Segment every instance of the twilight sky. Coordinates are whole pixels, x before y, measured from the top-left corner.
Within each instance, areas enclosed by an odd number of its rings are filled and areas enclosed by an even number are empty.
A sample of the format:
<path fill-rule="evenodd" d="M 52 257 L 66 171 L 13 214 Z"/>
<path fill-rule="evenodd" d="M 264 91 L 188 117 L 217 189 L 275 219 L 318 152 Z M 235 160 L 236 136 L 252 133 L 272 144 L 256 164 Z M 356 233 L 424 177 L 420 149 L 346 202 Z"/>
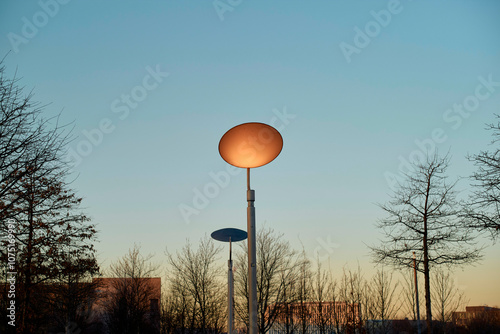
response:
<path fill-rule="evenodd" d="M 226 131 L 237 124 L 254 121 L 274 125 L 283 135 L 284 147 L 276 161 L 252 171 L 252 187 L 256 192 L 257 227 L 265 225 L 283 233 L 297 249 L 303 245 L 312 258 L 316 252 L 337 271 L 345 264 L 355 267 L 358 262 L 369 275 L 373 268 L 366 245 L 376 244 L 381 236 L 373 224 L 385 215 L 376 204 L 387 202 L 394 179 L 409 161 L 432 149 L 451 153 L 450 178 L 469 176 L 474 167 L 464 157 L 487 148 L 491 138 L 484 125 L 494 121 L 494 113 L 500 113 L 500 1 L 303 1 L 293 0 L 137 1 L 53 0 L 27 1 L 3 0 L 0 5 L 0 54 L 11 77 L 16 71 L 27 91 L 33 89 L 36 100 L 46 104 L 47 117 L 62 112 L 63 121 L 74 122 L 76 138 L 71 145 L 69 158 L 76 162 L 74 187 L 84 199 L 84 208 L 100 229 L 99 258 L 105 267 L 138 242 L 145 253 L 155 253 L 158 262 L 165 262 L 164 249 L 174 250 L 182 247 L 188 237 L 193 242 L 222 227 L 246 228 L 246 174 L 229 166 L 218 154 L 218 141 Z M 455 284 L 466 292 L 471 304 L 499 305 L 500 244 L 487 247 L 482 263 L 455 272 Z M 468 180 L 461 180 L 457 188 L 467 193 Z"/>

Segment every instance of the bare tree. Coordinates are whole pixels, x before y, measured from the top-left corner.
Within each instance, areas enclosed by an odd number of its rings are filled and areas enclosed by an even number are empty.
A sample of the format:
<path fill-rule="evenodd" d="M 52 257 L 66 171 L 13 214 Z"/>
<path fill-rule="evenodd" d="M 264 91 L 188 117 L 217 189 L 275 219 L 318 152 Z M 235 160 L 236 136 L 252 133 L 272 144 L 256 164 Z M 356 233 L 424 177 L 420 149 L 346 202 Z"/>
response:
<path fill-rule="evenodd" d="M 363 328 L 369 313 L 367 309 L 369 301 L 368 300 L 369 293 L 367 290 L 368 286 L 361 269 L 359 265 L 355 271 L 347 267 L 343 267 L 343 274 L 339 284 L 339 299 L 344 303 L 344 307 L 340 308 L 335 307 L 337 314 L 342 324 L 343 330 L 352 331 L 359 330 Z"/>
<path fill-rule="evenodd" d="M 297 267 L 298 271 L 296 275 L 297 279 L 295 280 L 296 292 L 296 304 L 297 304 L 295 313 L 299 321 L 298 326 L 299 332 L 304 333 L 308 332 L 309 326 L 311 322 L 312 309 L 309 305 L 312 300 L 312 279 L 311 264 L 306 255 L 304 250 L 303 250 Z"/>
<path fill-rule="evenodd" d="M 439 269 L 434 272 L 432 276 L 432 293 L 434 308 L 437 312 L 435 319 L 441 322 L 445 333 L 446 333 L 446 323 L 451 322 L 452 320 L 452 314 L 467 303 L 467 300 L 463 291 L 462 291 L 454 284 L 452 272 Z"/>
<path fill-rule="evenodd" d="M 188 331 L 192 331 L 190 325 L 193 318 L 190 314 L 194 307 L 194 298 L 191 298 L 186 290 L 179 290 L 179 286 L 169 286 L 162 303 L 161 329 L 161 333 L 166 334 L 172 334 L 176 333 L 183 334 L 188 333 Z"/>
<path fill-rule="evenodd" d="M 18 332 L 44 331 L 49 321 L 46 317 L 49 313 L 42 302 L 48 298 L 49 289 L 44 284 L 58 283 L 61 279 L 77 273 L 84 276 L 98 271 L 93 244 L 97 233 L 94 225 L 90 223 L 90 219 L 80 212 L 81 200 L 68 185 L 69 167 L 64 159 L 71 131 L 58 123 L 58 117 L 45 119 L 42 114 L 44 106 L 32 101 L 32 92 L 24 96 L 23 89 L 18 86 L 18 79 L 9 79 L 4 75 L 5 70 L 0 61 L 0 238 L 4 246 L 8 233 L 14 236 L 17 256 L 16 269 L 18 273 L 17 282 Z M 0 258 L 6 261 L 8 256 L 7 247 L 0 248 Z M 9 225 L 16 226 L 10 230 Z"/>
<path fill-rule="evenodd" d="M 258 312 L 258 323 L 259 333 L 266 333 L 271 328 L 278 317 L 282 314 L 286 300 L 291 296 L 287 293 L 292 282 L 296 277 L 297 264 L 300 260 L 296 251 L 293 250 L 288 242 L 283 240 L 283 235 L 277 234 L 271 228 L 265 228 L 258 231 L 256 240 L 257 248 L 257 290 Z M 248 306 L 247 261 L 247 243 L 240 243 L 242 251 L 237 254 L 237 264 L 240 268 L 236 273 L 235 277 L 236 307 L 236 313 L 241 321 L 248 325 Z"/>
<path fill-rule="evenodd" d="M 94 257 L 88 257 L 83 253 L 78 257 L 69 257 L 62 263 L 58 278 L 54 282 L 47 286 L 48 293 L 41 306 L 50 311 L 53 319 L 54 325 L 51 332 L 59 333 L 62 331 L 66 333 L 69 328 L 76 326 L 84 332 L 91 330 L 98 325 L 92 317 L 92 309 L 97 299 L 97 291 L 100 286 L 97 281 L 92 281 L 92 278 L 99 274 L 99 268 Z"/>
<path fill-rule="evenodd" d="M 216 263 L 222 247 L 216 247 L 212 239 L 206 237 L 199 242 L 198 250 L 194 250 L 189 242 L 175 255 L 166 251 L 167 256 L 170 267 L 169 282 L 169 294 L 173 307 L 182 326 L 188 326 L 189 332 L 206 333 L 221 333 L 226 325 L 226 286 L 222 280 L 224 269 Z"/>
<path fill-rule="evenodd" d="M 37 102 L 33 102 L 33 93 L 23 94 L 23 88 L 18 86 L 20 80 L 15 77 L 11 79 L 6 76 L 4 63 L 0 60 L 0 185 L 0 214 L 5 218 L 9 218 L 13 211 L 11 207 L 15 204 L 18 198 L 11 196 L 15 187 L 19 185 L 20 181 L 28 175 L 36 172 L 41 176 L 46 178 L 65 169 L 65 154 L 71 131 L 67 126 L 61 126 L 58 122 L 58 117 L 44 118 L 42 113 L 45 107 Z"/>
<path fill-rule="evenodd" d="M 306 254 L 304 249 L 294 260 L 295 264 L 288 269 L 281 271 L 281 281 L 284 282 L 283 287 L 283 302 L 275 308 L 277 316 L 274 327 L 282 331 L 286 334 L 299 332 L 304 333 L 308 332 L 313 314 L 311 305 L 312 297 L 312 279 L 311 264 Z"/>
<path fill-rule="evenodd" d="M 482 151 L 475 155 L 468 156 L 468 159 L 473 162 L 477 169 L 475 173 L 471 176 L 472 184 L 474 190 L 469 200 L 464 207 L 465 215 L 469 220 L 471 226 L 482 231 L 488 231 L 494 239 L 500 234 L 500 149 L 497 145 L 492 151 Z M 493 136 L 492 145 L 498 144 L 500 140 L 500 122 L 488 124 L 487 129 L 491 131 Z M 500 114 L 495 116 L 500 119 Z"/>
<path fill-rule="evenodd" d="M 136 245 L 131 250 L 120 259 L 110 265 L 109 273 L 111 277 L 107 281 L 99 282 L 106 288 L 103 288 L 105 296 L 104 303 L 106 325 L 111 333 L 128 334 L 159 333 L 159 311 L 160 291 L 161 287 L 156 284 L 154 276 L 157 275 L 159 266 L 151 262 L 152 254 L 144 256 L 140 253 L 140 247 Z M 161 280 L 156 277 L 156 281 Z"/>
<path fill-rule="evenodd" d="M 331 278 L 331 273 L 324 270 L 318 257 L 316 261 L 316 270 L 313 274 L 312 281 L 312 300 L 318 303 L 312 316 L 314 323 L 320 334 L 330 333 L 333 327 L 331 310 L 332 310 L 331 305 L 335 303 L 336 286 L 332 286 L 334 283 Z"/>
<path fill-rule="evenodd" d="M 19 289 L 20 297 L 20 327 L 28 326 L 32 327 L 35 322 L 33 317 L 44 314 L 42 311 L 36 311 L 36 307 L 42 304 L 38 302 L 33 302 L 32 297 L 39 294 L 40 284 L 58 283 L 76 275 L 80 277 L 95 274 L 99 271 L 93 245 L 97 232 L 95 227 L 85 215 L 78 211 L 81 200 L 70 190 L 66 188 L 65 182 L 61 180 L 63 173 L 52 175 L 44 173 L 44 169 L 32 169 L 20 179 L 20 183 L 10 188 L 9 192 L 3 197 L 11 202 L 9 209 L 1 212 L 10 218 L 1 217 L 3 221 L 13 221 L 15 226 L 15 232 L 17 260 L 16 264 L 20 283 Z M 8 255 L 6 246 L 0 250 L 0 258 L 6 260 Z"/>
<path fill-rule="evenodd" d="M 480 257 L 480 249 L 474 245 L 474 236 L 460 217 L 460 213 L 454 190 L 455 183 L 447 182 L 446 172 L 449 162 L 448 156 L 441 158 L 436 154 L 423 162 L 419 162 L 414 165 L 414 170 L 406 173 L 406 183 L 399 185 L 393 196 L 391 201 L 381 207 L 389 216 L 379 222 L 378 227 L 383 231 L 385 238 L 379 247 L 371 247 L 375 261 L 399 267 L 412 267 L 412 252 L 415 251 L 424 268 L 418 268 L 424 275 L 425 298 L 427 327 L 432 333 L 432 319 L 430 275 L 432 266 L 447 265 L 465 265 L 477 261 Z"/>
<path fill-rule="evenodd" d="M 272 327 L 286 334 L 298 332 L 300 323 L 299 322 L 298 316 L 301 306 L 296 305 L 300 298 L 300 282 L 299 271 L 297 267 L 293 267 L 294 274 L 288 276 L 292 279 L 283 285 L 283 300 L 280 304 L 272 305 L 268 310 L 272 310 L 276 313 L 276 318 Z M 280 275 L 287 275 L 291 273 L 288 271 L 282 271 Z M 286 278 L 283 276 L 282 280 Z"/>
<path fill-rule="evenodd" d="M 372 278 L 369 289 L 369 293 L 371 309 L 371 313 L 373 314 L 373 319 L 381 320 L 380 333 L 388 333 L 390 330 L 390 324 L 387 320 L 393 319 L 401 307 L 399 303 L 397 303 L 397 297 L 396 293 L 400 282 L 394 282 L 393 277 L 393 273 L 380 268 Z"/>
<path fill-rule="evenodd" d="M 328 295 L 330 296 L 329 300 L 331 301 L 332 305 L 330 312 L 331 325 L 335 332 L 336 333 L 340 333 L 342 329 L 343 323 L 342 315 L 338 308 L 336 307 L 337 303 L 341 303 L 340 295 L 341 285 L 337 279 L 332 278 L 328 287 Z"/>

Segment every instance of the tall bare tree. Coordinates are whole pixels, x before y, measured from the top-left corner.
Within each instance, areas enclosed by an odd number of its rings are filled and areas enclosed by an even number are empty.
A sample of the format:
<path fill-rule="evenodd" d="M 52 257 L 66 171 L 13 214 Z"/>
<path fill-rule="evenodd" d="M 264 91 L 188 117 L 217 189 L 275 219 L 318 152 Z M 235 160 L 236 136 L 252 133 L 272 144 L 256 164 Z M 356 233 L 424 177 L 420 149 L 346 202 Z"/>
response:
<path fill-rule="evenodd" d="M 329 296 L 329 300 L 332 302 L 333 306 L 330 311 L 331 326 L 336 333 L 340 333 L 344 324 L 343 318 L 341 312 L 339 312 L 339 308 L 336 307 L 337 302 L 341 303 L 342 302 L 346 302 L 341 300 L 341 293 L 342 287 L 338 280 L 332 277 L 331 281 L 329 282 L 327 295 Z"/>
<path fill-rule="evenodd" d="M 460 290 L 455 284 L 453 279 L 452 272 L 439 269 L 434 272 L 432 276 L 432 280 L 431 284 L 434 309 L 437 310 L 435 319 L 442 323 L 445 334 L 446 332 L 446 323 L 451 322 L 452 320 L 452 314 L 467 303 L 467 299 L 463 290 Z"/>
<path fill-rule="evenodd" d="M 298 259 L 299 261 L 296 267 L 299 271 L 295 274 L 296 278 L 295 280 L 296 292 L 296 309 L 295 313 L 298 319 L 298 329 L 300 333 L 308 333 L 313 314 L 312 309 L 308 304 L 312 301 L 312 283 L 313 275 L 311 271 L 311 264 L 306 254 L 304 249 Z"/>
<path fill-rule="evenodd" d="M 110 278 L 100 283 L 103 288 L 104 294 L 103 299 L 104 319 L 107 327 L 110 333 L 128 334 L 159 333 L 159 317 L 160 287 L 155 284 L 154 277 L 158 274 L 159 266 L 151 261 L 153 255 L 150 254 L 145 256 L 141 254 L 139 246 L 135 245 L 126 255 L 110 265 L 109 272 Z"/>
<path fill-rule="evenodd" d="M 283 284 L 283 303 L 272 305 L 269 309 L 273 309 L 278 316 L 273 326 L 286 334 L 301 332 L 304 333 L 308 332 L 312 321 L 311 317 L 314 316 L 310 303 L 312 301 L 313 293 L 311 264 L 304 249 L 294 260 L 295 264 L 287 270 L 282 270 L 280 273 Z"/>
<path fill-rule="evenodd" d="M 11 188 L 4 198 L 15 198 L 8 210 L 2 211 L 15 222 L 16 229 L 15 233 L 17 261 L 16 265 L 19 275 L 20 327 L 33 326 L 36 322 L 29 317 L 45 314 L 35 309 L 42 304 L 31 300 L 35 295 L 39 295 L 41 284 L 60 283 L 61 279 L 77 276 L 83 277 L 97 273 L 99 269 L 95 255 L 94 243 L 97 232 L 94 225 L 89 223 L 89 218 L 77 211 L 81 201 L 72 191 L 65 188 L 65 183 L 59 180 L 61 175 L 42 177 L 37 174 L 42 171 L 38 169 L 27 174 L 20 180 L 22 183 Z M 2 247 L 0 253 L 1 259 L 7 259 L 6 247 Z"/>
<path fill-rule="evenodd" d="M 301 283 L 300 271 L 298 267 L 292 268 L 295 273 L 291 275 L 289 271 L 281 271 L 282 276 L 288 275 L 291 280 L 283 285 L 283 300 L 280 304 L 276 304 L 269 307 L 269 312 L 272 310 L 276 315 L 276 319 L 272 327 L 286 334 L 296 333 L 300 327 L 300 323 L 299 314 L 301 314 L 301 306 L 297 305 L 302 297 L 304 297 L 304 293 L 301 294 Z M 283 276 L 282 280 L 286 278 Z M 304 299 L 302 303 L 303 306 Z"/>
<path fill-rule="evenodd" d="M 368 310 L 369 302 L 368 298 L 369 296 L 368 285 L 359 264 L 357 269 L 353 270 L 347 266 L 343 268 L 343 273 L 339 283 L 339 288 L 338 292 L 339 300 L 345 303 L 343 310 L 336 310 L 338 316 L 342 326 L 343 326 L 343 330 L 352 331 L 360 330 L 364 326 L 369 314 Z"/>
<path fill-rule="evenodd" d="M 477 169 L 471 177 L 474 191 L 465 206 L 465 215 L 469 220 L 471 226 L 482 231 L 488 231 L 494 239 L 500 235 L 500 148 L 498 144 L 500 140 L 500 122 L 488 124 L 487 129 L 492 132 L 493 139 L 491 144 L 496 146 L 490 151 L 482 151 L 475 155 L 468 156 L 468 159 L 473 162 Z M 500 119 L 500 114 L 495 116 Z"/>
<path fill-rule="evenodd" d="M 187 290 L 180 290 L 178 286 L 169 286 L 162 302 L 161 329 L 161 334 L 172 334 L 177 333 L 184 334 L 190 332 L 193 326 L 191 326 L 193 318 L 190 311 L 194 309 L 194 299 L 189 294 Z"/>
<path fill-rule="evenodd" d="M 387 321 L 393 319 L 401 307 L 397 300 L 397 293 L 399 282 L 394 282 L 393 273 L 381 268 L 374 275 L 371 280 L 369 288 L 369 294 L 371 310 L 374 319 L 381 320 L 381 324 L 380 333 L 386 333 L 390 332 L 390 323 Z"/>
<path fill-rule="evenodd" d="M 314 313 L 312 316 L 314 323 L 320 334 L 325 334 L 331 332 L 333 328 L 332 314 L 328 311 L 332 309 L 330 305 L 335 302 L 336 288 L 333 284 L 331 274 L 323 269 L 318 256 L 316 263 L 316 269 L 312 277 L 312 300 L 317 302 L 317 308 L 314 309 Z"/>
<path fill-rule="evenodd" d="M 297 276 L 298 263 L 300 263 L 300 259 L 297 252 L 290 246 L 289 242 L 285 241 L 282 234 L 277 234 L 273 229 L 265 228 L 258 231 L 256 240 L 257 252 L 257 290 L 258 312 L 258 323 L 259 333 L 264 333 L 268 332 L 283 311 L 286 300 L 290 298 L 289 289 L 290 286 Z M 236 313 L 241 321 L 248 325 L 248 288 L 246 271 L 247 267 L 247 243 L 240 243 L 242 251 L 237 254 L 237 265 L 241 268 L 236 271 L 235 279 L 236 305 Z"/>
<path fill-rule="evenodd" d="M 44 107 L 32 101 L 32 94 L 23 95 L 23 89 L 18 86 L 18 79 L 8 79 L 5 74 L 5 69 L 0 62 L 0 237 L 3 246 L 0 251 L 0 258 L 7 263 L 8 252 L 5 242 L 8 234 L 13 234 L 16 246 L 17 295 L 18 319 L 18 328 L 19 333 L 45 330 L 48 320 L 44 318 L 47 314 L 41 305 L 40 300 L 47 291 L 42 285 L 48 283 L 57 283 L 63 273 L 70 275 L 69 268 L 82 274 L 95 273 L 98 269 L 93 244 L 97 233 L 94 225 L 90 223 L 90 219 L 80 211 L 81 200 L 68 185 L 69 167 L 64 159 L 71 131 L 67 127 L 58 125 L 58 117 L 45 119 L 42 113 Z M 67 264 L 78 261 L 78 268 Z M 14 229 L 8 229 L 8 225 L 15 225 Z"/>
<path fill-rule="evenodd" d="M 200 241 L 197 251 L 189 242 L 180 251 L 174 254 L 166 252 L 170 268 L 169 277 L 169 294 L 172 304 L 172 310 L 177 312 L 177 322 L 183 324 L 180 329 L 187 327 L 189 332 L 206 333 L 218 333 L 222 332 L 227 322 L 226 311 L 227 289 L 223 279 L 225 270 L 216 262 L 223 247 L 216 247 L 212 239 L 206 237 Z"/>
<path fill-rule="evenodd" d="M 474 236 L 471 231 L 460 217 L 461 214 L 454 189 L 456 182 L 448 183 L 446 173 L 449 163 L 449 157 L 440 158 L 437 153 L 429 157 L 423 162 L 414 163 L 414 169 L 406 174 L 405 183 L 399 185 L 388 203 L 380 206 L 389 216 L 379 222 L 378 226 L 383 232 L 385 238 L 380 246 L 371 248 L 375 261 L 399 267 L 412 267 L 412 251 L 416 252 L 419 262 L 424 265 L 418 268 L 424 275 L 425 298 L 427 327 L 432 333 L 432 317 L 430 275 L 433 266 L 448 265 L 466 265 L 474 262 L 481 258 L 480 249 L 474 244 Z"/>
<path fill-rule="evenodd" d="M 19 79 L 15 77 L 11 79 L 6 76 L 4 62 L 0 60 L 0 185 L 0 213 L 6 219 L 12 212 L 11 207 L 19 199 L 8 195 L 28 174 L 36 172 L 44 177 L 55 172 L 60 172 L 65 166 L 64 162 L 67 145 L 70 139 L 71 132 L 67 126 L 61 126 L 58 121 L 59 117 L 44 118 L 43 113 L 45 106 L 33 101 L 33 92 L 25 94 L 23 88 L 19 86 Z"/>

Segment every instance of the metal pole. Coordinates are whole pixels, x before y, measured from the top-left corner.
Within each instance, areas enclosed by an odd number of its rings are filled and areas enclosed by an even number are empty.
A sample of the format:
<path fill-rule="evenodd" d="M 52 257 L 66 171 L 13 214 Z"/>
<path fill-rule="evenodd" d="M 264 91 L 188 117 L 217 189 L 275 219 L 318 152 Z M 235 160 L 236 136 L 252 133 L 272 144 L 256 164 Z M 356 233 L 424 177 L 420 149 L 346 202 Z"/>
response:
<path fill-rule="evenodd" d="M 234 317 L 233 310 L 234 284 L 232 266 L 232 247 L 231 238 L 229 238 L 230 250 L 228 265 L 228 319 L 228 334 L 232 334 L 233 332 Z"/>
<path fill-rule="evenodd" d="M 258 334 L 257 317 L 257 300 L 256 277 L 256 240 L 255 217 L 255 209 L 254 205 L 255 197 L 255 191 L 250 189 L 250 169 L 247 167 L 247 203 L 248 201 L 247 213 L 248 246 L 248 265 L 249 287 L 249 334 Z"/>
<path fill-rule="evenodd" d="M 415 295 L 416 293 L 416 302 L 417 322 L 417 326 L 418 334 L 421 334 L 420 318 L 419 305 L 418 285 L 417 278 L 417 271 L 416 260 L 416 256 L 415 252 L 413 252 L 413 257 L 414 273 Z"/>

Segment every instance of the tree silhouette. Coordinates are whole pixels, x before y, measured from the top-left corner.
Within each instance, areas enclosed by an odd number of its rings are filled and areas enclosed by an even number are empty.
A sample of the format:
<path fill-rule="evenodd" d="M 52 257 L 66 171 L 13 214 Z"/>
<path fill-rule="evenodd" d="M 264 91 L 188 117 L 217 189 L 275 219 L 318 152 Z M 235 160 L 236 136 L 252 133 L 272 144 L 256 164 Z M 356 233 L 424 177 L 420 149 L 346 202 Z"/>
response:
<path fill-rule="evenodd" d="M 466 305 L 468 301 L 465 296 L 464 291 L 460 291 L 453 281 L 452 272 L 439 269 L 432 275 L 431 288 L 431 292 L 435 309 L 437 310 L 436 320 L 440 321 L 445 327 L 447 322 L 448 323 L 452 321 L 452 314 L 462 307 Z"/>
<path fill-rule="evenodd" d="M 45 175 L 39 176 L 40 169 L 34 169 L 21 178 L 19 184 L 11 188 L 4 198 L 12 198 L 9 210 L 2 211 L 10 220 L 1 217 L 3 222 L 14 221 L 16 246 L 16 266 L 18 277 L 19 328 L 23 330 L 32 331 L 31 327 L 38 325 L 34 318 L 38 318 L 42 325 L 46 320 L 40 319 L 47 313 L 40 310 L 41 303 L 39 299 L 44 290 L 40 285 L 58 283 L 62 279 L 68 278 L 71 282 L 73 276 L 81 277 L 97 273 L 98 269 L 93 243 L 97 231 L 85 215 L 77 212 L 81 199 L 69 190 L 65 190 L 65 184 L 58 179 L 60 175 L 52 177 Z M 6 239 L 2 239 L 3 246 L 0 252 L 0 258 L 6 262 L 8 256 Z"/>
<path fill-rule="evenodd" d="M 465 217 L 469 219 L 469 225 L 480 230 L 490 232 L 493 239 L 500 235 L 500 149 L 497 145 L 492 151 L 482 151 L 475 155 L 469 156 L 468 159 L 473 162 L 477 169 L 471 177 L 474 190 L 469 200 L 465 206 Z M 500 122 L 489 124 L 486 128 L 492 132 L 493 139 L 491 143 L 493 145 L 497 144 L 500 140 Z M 497 114 L 496 118 L 500 118 Z"/>
<path fill-rule="evenodd" d="M 397 297 L 396 292 L 399 286 L 399 282 L 394 282 L 393 273 L 388 271 L 382 267 L 376 272 L 369 283 L 368 289 L 369 307 L 369 313 L 372 315 L 371 318 L 381 320 L 381 325 L 378 331 L 382 334 L 391 332 L 390 320 L 394 319 L 397 313 L 401 309 L 401 304 L 397 302 Z"/>
<path fill-rule="evenodd" d="M 159 296 L 161 287 L 157 287 L 154 283 L 153 278 L 156 274 L 159 267 L 151 262 L 152 255 L 143 256 L 140 252 L 140 247 L 136 245 L 131 249 L 120 259 L 110 265 L 110 278 L 101 281 L 100 283 L 103 288 L 103 293 L 105 316 L 105 321 L 110 333 L 122 334 L 159 333 L 159 304 L 160 300 Z"/>
<path fill-rule="evenodd" d="M 273 229 L 265 228 L 258 231 L 256 240 L 257 254 L 257 291 L 258 313 L 258 323 L 259 333 L 267 333 L 276 320 L 282 313 L 287 300 L 290 296 L 291 288 L 293 283 L 299 276 L 299 270 L 302 259 L 296 251 L 292 249 L 288 241 L 283 240 L 283 235 L 275 233 Z M 241 251 L 237 255 L 237 264 L 239 268 L 236 273 L 235 278 L 235 291 L 238 297 L 235 304 L 235 310 L 241 321 L 248 325 L 248 294 L 247 267 L 248 269 L 247 254 L 248 250 L 246 242 L 240 243 Z M 296 290 L 291 294 L 296 298 Z"/>
<path fill-rule="evenodd" d="M 371 248 L 376 262 L 389 264 L 398 267 L 412 267 L 412 252 L 415 251 L 419 260 L 424 266 L 417 269 L 424 274 L 425 297 L 427 328 L 431 331 L 432 312 L 431 303 L 430 273 L 433 266 L 446 265 L 463 265 L 472 263 L 481 258 L 480 249 L 475 246 L 474 237 L 468 227 L 462 219 L 454 190 L 455 183 L 447 183 L 446 171 L 449 163 L 448 156 L 441 158 L 436 154 L 423 162 L 416 163 L 413 170 L 406 175 L 405 183 L 399 185 L 389 202 L 381 207 L 389 216 L 380 221 L 378 226 L 383 232 L 385 238 L 380 246 Z"/>
<path fill-rule="evenodd" d="M 8 218 L 8 212 L 17 199 L 7 196 L 27 174 L 32 173 L 38 169 L 43 169 L 45 174 L 50 174 L 55 171 L 59 171 L 64 165 L 64 159 L 65 149 L 70 139 L 70 131 L 66 131 L 68 126 L 58 125 L 58 117 L 49 118 L 47 119 L 42 117 L 44 106 L 37 102 L 33 102 L 33 92 L 24 95 L 23 88 L 18 86 L 19 79 L 15 78 L 11 79 L 6 77 L 4 64 L 0 61 L 0 186 L 0 213 L 3 217 Z"/>
<path fill-rule="evenodd" d="M 23 97 L 23 89 L 17 86 L 18 79 L 7 79 L 4 74 L 5 68 L 1 65 L 0 70 L 0 234 L 1 241 L 0 258 L 6 264 L 9 256 L 8 243 L 13 250 L 11 258 L 15 258 L 14 268 L 1 273 L 5 276 L 7 271 L 16 272 L 16 326 L 19 333 L 41 332 L 51 320 L 47 319 L 48 311 L 43 308 L 45 299 L 56 296 L 44 285 L 58 282 L 63 277 L 77 273 L 84 276 L 88 273 L 96 273 L 98 269 L 94 254 L 93 242 L 97 233 L 95 228 L 79 208 L 81 201 L 69 187 L 67 180 L 69 173 L 69 167 L 63 159 L 69 135 L 57 122 L 58 118 L 46 119 L 42 117 L 43 107 L 31 101 L 32 94 Z M 10 245 L 9 240 L 15 241 Z"/>
<path fill-rule="evenodd" d="M 199 244 L 198 249 L 195 250 L 189 242 L 183 247 L 181 251 L 174 254 L 167 252 L 168 261 L 170 266 L 169 283 L 170 308 L 177 316 L 171 314 L 170 317 L 176 318 L 176 326 L 189 329 L 190 332 L 207 333 L 221 333 L 226 323 L 227 288 L 222 279 L 224 270 L 215 262 L 223 247 L 216 247 L 212 239 L 205 237 Z"/>

